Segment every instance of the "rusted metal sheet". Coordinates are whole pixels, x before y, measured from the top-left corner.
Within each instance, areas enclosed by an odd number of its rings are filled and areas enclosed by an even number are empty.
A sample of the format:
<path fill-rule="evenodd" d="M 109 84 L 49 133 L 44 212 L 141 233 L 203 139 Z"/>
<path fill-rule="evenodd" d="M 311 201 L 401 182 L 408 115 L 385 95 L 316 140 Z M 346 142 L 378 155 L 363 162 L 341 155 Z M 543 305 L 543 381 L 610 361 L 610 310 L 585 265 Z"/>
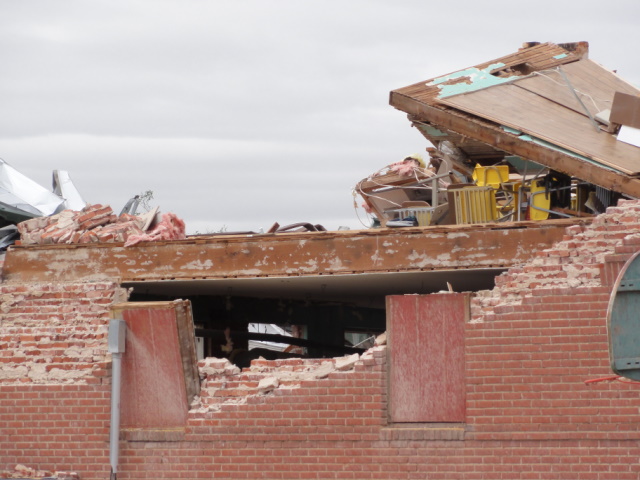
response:
<path fill-rule="evenodd" d="M 567 219 L 542 223 L 503 224 L 420 228 L 388 229 L 342 232 L 322 232 L 253 236 L 195 238 L 165 243 L 146 243 L 126 248 L 119 244 L 34 246 L 13 248 L 7 253 L 3 269 L 4 281 L 31 282 L 38 281 L 111 280 L 115 279 L 123 282 L 174 279 L 201 279 L 320 275 L 406 271 L 429 271 L 483 268 L 506 268 L 524 263 L 539 251 L 561 240 L 566 227 L 586 220 Z"/>
<path fill-rule="evenodd" d="M 389 413 L 391 422 L 465 422 L 464 325 L 468 318 L 469 294 L 443 294 L 392 296 L 387 297 L 387 321 L 389 365 Z"/>
<path fill-rule="evenodd" d="M 179 331 L 189 327 L 190 317 L 185 325 L 183 316 L 191 311 L 183 300 L 174 302 L 132 303 L 120 304 L 114 307 L 114 314 L 122 316 L 127 326 L 126 344 L 123 359 L 121 397 L 121 424 L 123 428 L 166 428 L 185 426 L 189 407 L 189 394 L 194 395 L 194 383 L 193 373 L 186 375 L 184 369 L 190 349 L 185 344 L 184 335 L 189 333 L 182 331 L 182 340 Z M 189 358 L 190 368 L 195 368 L 195 348 L 193 358 Z M 191 323 L 190 331 L 193 336 L 193 327 Z"/>

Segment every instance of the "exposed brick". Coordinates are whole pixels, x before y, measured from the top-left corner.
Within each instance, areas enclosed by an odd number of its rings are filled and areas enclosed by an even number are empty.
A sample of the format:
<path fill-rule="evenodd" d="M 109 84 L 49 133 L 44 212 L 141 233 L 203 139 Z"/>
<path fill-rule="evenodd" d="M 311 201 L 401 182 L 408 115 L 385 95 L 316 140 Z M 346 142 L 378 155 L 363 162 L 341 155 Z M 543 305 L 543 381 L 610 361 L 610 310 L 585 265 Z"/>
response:
<path fill-rule="evenodd" d="M 610 376 L 606 327 L 607 303 L 612 283 L 629 253 L 618 249 L 636 243 L 627 236 L 639 230 L 640 203 L 623 201 L 591 224 L 570 227 L 562 241 L 527 264 L 499 276 L 494 290 L 477 294 L 472 301 L 473 319 L 465 327 L 466 422 L 459 425 L 395 425 L 387 423 L 387 401 L 393 401 L 387 390 L 387 346 L 377 346 L 365 353 L 346 371 L 335 371 L 339 361 L 327 359 L 273 361 L 256 360 L 243 372 L 222 359 L 207 359 L 198 363 L 202 383 L 201 397 L 191 406 L 185 426 L 169 432 L 141 431 L 123 433 L 120 445 L 121 478 L 321 478 L 564 479 L 639 479 L 640 417 L 638 410 L 638 386 L 613 380 L 587 384 L 583 381 Z M 0 477 L 20 464 L 40 472 L 76 472 L 83 480 L 109 477 L 109 422 L 111 361 L 105 347 L 109 308 L 118 288 L 115 282 L 89 284 L 0 285 L 3 307 L 0 328 Z M 607 235 L 607 226 L 626 235 Z"/>

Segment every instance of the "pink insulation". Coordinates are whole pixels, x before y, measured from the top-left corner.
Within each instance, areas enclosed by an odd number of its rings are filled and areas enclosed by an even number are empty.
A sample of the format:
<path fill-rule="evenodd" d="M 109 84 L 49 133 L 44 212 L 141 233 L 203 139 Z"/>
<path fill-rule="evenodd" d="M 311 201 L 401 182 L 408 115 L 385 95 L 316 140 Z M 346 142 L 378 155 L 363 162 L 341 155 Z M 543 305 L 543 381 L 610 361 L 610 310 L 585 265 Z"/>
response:
<path fill-rule="evenodd" d="M 162 220 L 151 230 L 145 233 L 130 235 L 128 239 L 125 243 L 125 246 L 131 246 L 144 241 L 175 240 L 186 239 L 185 226 L 184 222 L 172 213 L 167 213 L 162 215 Z"/>

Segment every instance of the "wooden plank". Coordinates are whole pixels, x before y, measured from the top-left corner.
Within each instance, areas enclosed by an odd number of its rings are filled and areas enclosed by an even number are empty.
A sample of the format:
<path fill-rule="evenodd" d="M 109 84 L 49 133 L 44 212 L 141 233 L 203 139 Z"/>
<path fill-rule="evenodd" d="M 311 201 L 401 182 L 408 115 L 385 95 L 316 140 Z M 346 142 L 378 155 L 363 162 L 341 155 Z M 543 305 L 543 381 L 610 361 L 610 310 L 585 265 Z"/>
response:
<path fill-rule="evenodd" d="M 498 124 L 513 128 L 574 152 L 621 171 L 629 175 L 637 175 L 640 171 L 640 148 L 618 141 L 614 136 L 604 132 L 596 132 L 592 123 L 588 118 L 553 102 L 510 84 L 500 86 L 476 91 L 471 93 L 444 98 L 439 100 L 444 104 L 473 114 L 492 121 Z"/>
<path fill-rule="evenodd" d="M 200 387 L 199 374 L 197 364 L 197 356 L 195 338 L 195 329 L 191 305 L 191 301 L 177 300 L 172 302 L 175 306 L 176 322 L 180 354 L 183 372 L 184 381 L 188 404 L 190 404 L 194 397 L 200 393 Z"/>
<path fill-rule="evenodd" d="M 613 104 L 611 110 L 610 121 L 617 124 L 629 126 L 635 128 L 640 128 L 640 97 L 636 94 L 626 94 L 628 93 L 618 91 L 615 95 Z"/>
<path fill-rule="evenodd" d="M 590 60 L 582 60 L 561 67 L 592 116 L 606 109 L 611 109 L 614 93 L 621 92 L 636 95 L 640 93 L 638 89 L 598 64 Z M 558 70 L 546 70 L 514 82 L 514 85 L 541 96 L 583 115 L 587 116 L 585 110 L 578 102 Z"/>
<path fill-rule="evenodd" d="M 640 197 L 640 180 L 575 157 L 566 153 L 539 145 L 524 140 L 518 136 L 507 132 L 495 124 L 456 109 L 432 106 L 393 92 L 389 103 L 396 108 L 409 114 L 413 120 L 428 122 L 437 127 L 457 132 L 472 139 L 484 142 L 511 154 L 520 156 L 534 161 L 559 171 L 597 185 L 635 197 Z"/>
<path fill-rule="evenodd" d="M 557 45 L 550 43 L 544 43 L 533 47 L 527 48 L 475 66 L 478 70 L 483 70 L 494 64 L 504 64 L 504 67 L 500 67 L 496 70 L 512 67 L 525 63 L 530 66 L 533 70 L 544 70 L 571 63 L 577 61 L 579 57 Z M 430 103 L 437 97 L 440 92 L 438 85 L 430 85 L 435 79 L 446 77 L 456 72 L 451 73 L 426 80 L 395 90 L 391 93 L 396 93 L 409 96 L 419 101 Z"/>
<path fill-rule="evenodd" d="M 178 332 L 178 317 L 187 315 L 191 312 L 180 302 L 129 303 L 114 305 L 113 314 L 123 317 L 127 325 L 126 342 L 122 365 L 121 424 L 123 428 L 143 428 L 150 429 L 183 427 L 186 423 L 190 400 L 187 388 L 194 396 L 192 379 L 185 377 L 181 344 Z M 185 324 L 193 323 L 183 318 L 181 322 Z"/>
<path fill-rule="evenodd" d="M 390 407 L 390 421 L 395 422 L 464 422 L 465 417 L 464 330 L 468 316 L 469 294 L 436 294 L 428 295 L 387 296 L 390 373 L 389 379 Z"/>
<path fill-rule="evenodd" d="M 357 185 L 357 190 L 367 193 L 370 193 L 378 189 L 387 188 L 390 186 L 399 187 L 397 186 L 418 185 L 427 181 L 433 177 L 436 173 L 427 174 L 417 170 L 411 175 L 399 175 L 395 173 L 388 173 L 381 175 L 368 177 L 360 181 Z"/>

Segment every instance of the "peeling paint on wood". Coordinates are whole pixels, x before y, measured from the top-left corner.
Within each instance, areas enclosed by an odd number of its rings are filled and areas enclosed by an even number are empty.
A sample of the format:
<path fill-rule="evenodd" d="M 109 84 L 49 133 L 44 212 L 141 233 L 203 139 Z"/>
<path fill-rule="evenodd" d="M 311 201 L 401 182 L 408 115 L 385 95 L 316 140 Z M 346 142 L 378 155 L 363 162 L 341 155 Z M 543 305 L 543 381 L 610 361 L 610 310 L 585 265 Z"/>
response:
<path fill-rule="evenodd" d="M 508 267 L 524 263 L 539 251 L 562 239 L 566 227 L 585 220 L 558 220 L 543 224 L 514 224 L 428 228 L 386 229 L 346 232 L 318 232 L 259 237 L 210 237 L 206 239 L 176 241 L 159 244 L 148 243 L 126 248 L 117 244 L 105 244 L 82 246 L 66 246 L 62 245 L 14 247 L 7 253 L 3 269 L 4 281 L 28 282 L 39 281 L 113 280 L 128 281 L 204 278 L 241 278 L 269 276 L 293 276 L 431 270 L 440 270 Z M 265 246 L 271 252 L 265 255 Z"/>

